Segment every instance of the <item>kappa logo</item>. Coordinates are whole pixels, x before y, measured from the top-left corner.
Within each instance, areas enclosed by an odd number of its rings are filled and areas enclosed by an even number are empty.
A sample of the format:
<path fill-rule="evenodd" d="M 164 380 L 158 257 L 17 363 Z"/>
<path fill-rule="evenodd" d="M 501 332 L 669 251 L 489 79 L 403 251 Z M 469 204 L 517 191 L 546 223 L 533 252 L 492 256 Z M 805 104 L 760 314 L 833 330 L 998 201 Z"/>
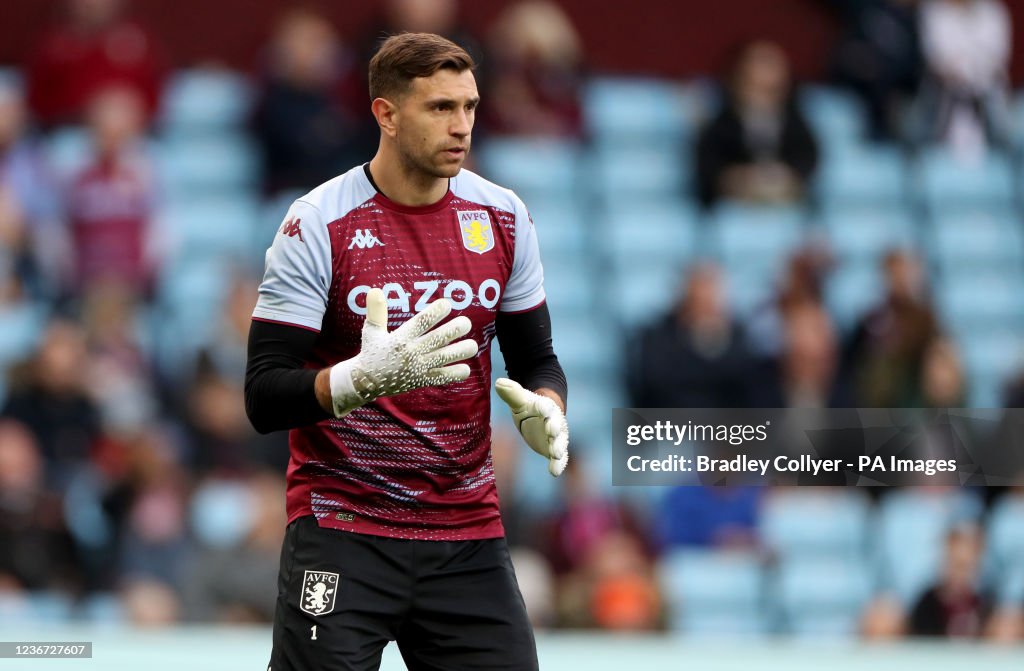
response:
<path fill-rule="evenodd" d="M 331 572 L 306 570 L 304 574 L 303 589 L 303 594 L 300 605 L 301 610 L 309 614 L 316 616 L 329 614 L 334 610 L 340 574 Z"/>
<path fill-rule="evenodd" d="M 358 248 L 361 249 L 367 249 L 376 246 L 382 246 L 385 244 L 373 234 L 370 229 L 356 229 L 348 249 Z"/>
<path fill-rule="evenodd" d="M 478 211 L 460 211 L 456 212 L 463 243 L 465 248 L 475 253 L 482 254 L 494 248 L 494 237 L 488 212 L 484 210 Z"/>
<path fill-rule="evenodd" d="M 301 219 L 295 217 L 291 217 L 282 224 L 279 232 L 288 237 L 293 237 L 298 236 L 299 240 L 304 243 L 301 228 Z"/>

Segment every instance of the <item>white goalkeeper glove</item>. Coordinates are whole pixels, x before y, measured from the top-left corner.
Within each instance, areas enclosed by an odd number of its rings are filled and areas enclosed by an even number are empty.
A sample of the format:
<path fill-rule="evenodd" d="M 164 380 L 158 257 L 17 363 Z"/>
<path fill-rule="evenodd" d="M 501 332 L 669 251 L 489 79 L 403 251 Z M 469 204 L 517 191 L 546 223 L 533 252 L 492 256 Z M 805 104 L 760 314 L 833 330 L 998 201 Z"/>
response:
<path fill-rule="evenodd" d="M 527 390 L 511 379 L 501 378 L 495 382 L 495 388 L 498 395 L 510 408 L 517 427 L 530 448 L 548 460 L 548 469 L 552 476 L 558 477 L 564 470 L 568 462 L 568 451 L 569 431 L 567 422 L 562 411 L 552 399 Z"/>
<path fill-rule="evenodd" d="M 476 356 L 479 345 L 471 338 L 452 343 L 469 332 L 472 325 L 467 316 L 459 316 L 442 326 L 435 328 L 453 310 L 450 302 L 443 298 L 434 302 L 392 332 L 387 331 L 388 311 L 385 297 L 382 289 L 374 288 L 367 293 L 367 312 L 362 331 L 361 350 L 357 356 L 334 365 L 330 372 L 330 386 L 335 416 L 340 418 L 357 408 L 382 396 L 389 396 L 428 386 L 439 386 L 468 379 L 470 368 L 464 363 L 449 365 Z"/>

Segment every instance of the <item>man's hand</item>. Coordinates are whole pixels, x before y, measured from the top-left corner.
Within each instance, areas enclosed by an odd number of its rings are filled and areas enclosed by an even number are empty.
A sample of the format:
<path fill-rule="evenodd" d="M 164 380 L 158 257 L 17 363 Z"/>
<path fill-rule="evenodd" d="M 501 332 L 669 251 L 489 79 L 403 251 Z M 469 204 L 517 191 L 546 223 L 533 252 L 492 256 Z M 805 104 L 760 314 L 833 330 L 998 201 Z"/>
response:
<path fill-rule="evenodd" d="M 501 378 L 496 381 L 495 386 L 498 395 L 511 409 L 516 426 L 529 446 L 536 452 L 549 461 L 548 469 L 552 476 L 558 477 L 564 470 L 568 462 L 568 445 L 569 435 L 568 424 L 562 411 L 552 399 L 527 390 L 511 379 Z"/>
<path fill-rule="evenodd" d="M 460 316 L 441 327 L 435 328 L 452 310 L 450 302 L 443 298 L 436 301 L 392 332 L 387 331 L 388 313 L 386 300 L 381 288 L 372 288 L 367 295 L 367 313 L 362 332 L 362 346 L 358 355 L 321 372 L 321 379 L 328 370 L 331 406 L 336 417 L 342 417 L 354 409 L 383 396 L 389 396 L 428 386 L 439 386 L 467 379 L 471 371 L 466 363 L 454 364 L 476 356 L 478 344 L 471 339 L 452 342 L 470 332 L 472 324 L 466 316 Z"/>

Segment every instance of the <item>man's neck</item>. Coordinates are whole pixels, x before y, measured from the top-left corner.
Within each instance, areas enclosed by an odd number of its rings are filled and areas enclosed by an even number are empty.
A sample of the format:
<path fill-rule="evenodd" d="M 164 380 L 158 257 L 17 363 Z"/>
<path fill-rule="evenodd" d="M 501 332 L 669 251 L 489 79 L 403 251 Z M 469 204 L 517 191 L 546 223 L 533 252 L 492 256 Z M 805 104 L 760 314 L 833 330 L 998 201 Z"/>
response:
<path fill-rule="evenodd" d="M 376 186 L 388 199 L 401 205 L 414 206 L 424 206 L 434 204 L 444 197 L 449 187 L 449 178 L 441 178 L 425 175 L 411 171 L 396 156 L 392 156 L 382 147 L 370 162 L 369 168 Z"/>

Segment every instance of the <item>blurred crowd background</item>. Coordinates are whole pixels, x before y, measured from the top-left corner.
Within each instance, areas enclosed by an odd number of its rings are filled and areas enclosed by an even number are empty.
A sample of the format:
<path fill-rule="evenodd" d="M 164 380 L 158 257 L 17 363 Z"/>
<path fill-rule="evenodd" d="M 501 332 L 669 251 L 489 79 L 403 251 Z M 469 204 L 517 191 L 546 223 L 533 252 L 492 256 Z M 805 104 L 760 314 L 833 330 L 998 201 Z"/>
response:
<path fill-rule="evenodd" d="M 0 73 L 0 622 L 77 622 L 163 626 L 183 622 L 268 622 L 272 615 L 284 512 L 285 434 L 258 436 L 246 421 L 242 399 L 246 335 L 267 248 L 292 198 L 373 155 L 378 140 L 365 91 L 365 66 L 382 34 L 404 30 L 439 32 L 466 46 L 477 59 L 481 104 L 470 167 L 522 195 L 538 227 L 558 353 L 569 376 L 573 460 L 561 480 L 549 479 L 502 415 L 495 417 L 494 456 L 506 526 L 528 608 L 538 627 L 668 631 L 699 635 L 899 638 L 907 635 L 988 639 L 1018 645 L 1024 633 L 1024 489 L 611 488 L 610 409 L 614 407 L 1018 407 L 1024 403 L 1024 169 L 1024 102 L 1011 80 L 1012 26 L 1023 11 L 999 0 L 807 0 L 801 4 L 834 35 L 813 81 L 798 81 L 787 44 L 755 32 L 686 79 L 596 68 L 569 6 L 540 1 L 494 3 L 487 21 L 465 22 L 468 3 L 440 0 L 382 2 L 357 32 L 346 26 L 343 12 L 279 5 L 249 65 L 179 61 L 162 22 L 139 20 L 130 0 L 12 1 L 16 16 L 42 17 Z M 692 61 L 701 44 L 671 44 Z M 593 2 L 593 11 L 612 22 L 615 11 Z M 811 20 L 806 38 L 821 44 Z"/>

